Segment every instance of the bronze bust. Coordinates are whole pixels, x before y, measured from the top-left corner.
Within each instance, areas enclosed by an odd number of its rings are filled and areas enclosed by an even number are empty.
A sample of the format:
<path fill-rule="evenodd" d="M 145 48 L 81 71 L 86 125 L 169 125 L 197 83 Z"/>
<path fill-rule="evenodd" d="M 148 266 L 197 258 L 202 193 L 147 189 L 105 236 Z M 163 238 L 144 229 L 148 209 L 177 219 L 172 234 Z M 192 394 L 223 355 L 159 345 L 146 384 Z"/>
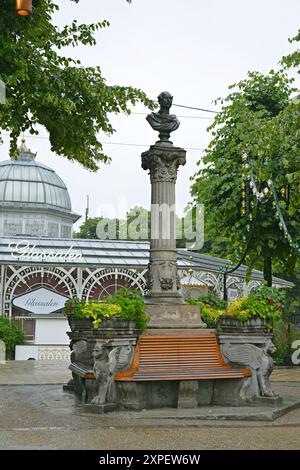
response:
<path fill-rule="evenodd" d="M 160 141 L 169 141 L 170 133 L 174 131 L 179 127 L 180 123 L 178 119 L 175 115 L 169 113 L 173 100 L 173 96 L 169 92 L 165 91 L 158 96 L 158 100 L 160 107 L 159 111 L 157 113 L 153 112 L 146 117 L 147 121 L 153 129 L 159 131 L 159 135 Z"/>

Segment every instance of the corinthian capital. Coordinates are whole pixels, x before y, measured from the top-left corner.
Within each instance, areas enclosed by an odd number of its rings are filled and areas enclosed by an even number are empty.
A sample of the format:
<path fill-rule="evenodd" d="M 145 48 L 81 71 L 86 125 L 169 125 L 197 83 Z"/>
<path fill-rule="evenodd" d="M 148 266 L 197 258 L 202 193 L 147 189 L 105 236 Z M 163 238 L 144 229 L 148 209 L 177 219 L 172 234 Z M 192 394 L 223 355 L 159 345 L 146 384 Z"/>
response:
<path fill-rule="evenodd" d="M 179 147 L 175 147 L 172 145 L 160 145 L 158 143 L 150 147 L 148 151 L 142 153 L 142 168 L 145 170 L 149 170 L 151 183 L 158 182 L 169 182 L 176 183 L 178 169 L 180 165 L 185 165 L 186 161 L 186 151 Z"/>

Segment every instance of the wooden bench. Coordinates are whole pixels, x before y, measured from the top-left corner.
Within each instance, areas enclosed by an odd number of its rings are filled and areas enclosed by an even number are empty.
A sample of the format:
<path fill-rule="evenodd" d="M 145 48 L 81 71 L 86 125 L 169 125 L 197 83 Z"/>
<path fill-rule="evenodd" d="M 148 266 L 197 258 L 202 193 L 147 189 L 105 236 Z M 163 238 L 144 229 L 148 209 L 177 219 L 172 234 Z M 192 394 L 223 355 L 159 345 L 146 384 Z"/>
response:
<path fill-rule="evenodd" d="M 136 346 L 131 368 L 126 371 L 116 373 L 114 377 L 120 407 L 136 410 L 147 408 L 176 407 L 181 408 L 193 408 L 198 406 L 211 404 L 236 406 L 241 403 L 241 391 L 245 382 L 252 375 L 248 369 L 232 367 L 223 360 L 215 333 L 205 332 L 198 335 L 190 336 L 155 336 L 141 335 Z M 72 371 L 76 385 L 75 392 L 81 399 L 83 403 L 89 402 L 97 392 L 95 376 L 93 370 L 84 365 L 77 363 L 72 363 L 69 367 Z"/>
<path fill-rule="evenodd" d="M 118 372 L 113 380 L 122 382 L 139 381 L 203 380 L 226 379 L 239 379 L 251 376 L 251 372 L 247 369 L 243 368 L 235 368 L 225 363 L 214 333 L 201 333 L 203 334 L 192 336 L 153 336 L 141 335 L 136 346 L 132 367 L 127 372 Z"/>

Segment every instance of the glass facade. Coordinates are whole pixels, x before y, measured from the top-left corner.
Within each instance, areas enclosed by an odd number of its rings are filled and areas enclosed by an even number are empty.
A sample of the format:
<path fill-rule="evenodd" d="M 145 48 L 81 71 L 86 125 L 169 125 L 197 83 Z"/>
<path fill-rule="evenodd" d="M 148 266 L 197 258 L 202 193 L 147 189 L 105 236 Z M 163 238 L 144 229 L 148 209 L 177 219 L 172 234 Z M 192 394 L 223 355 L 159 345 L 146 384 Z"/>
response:
<path fill-rule="evenodd" d="M 50 168 L 40 163 L 35 161 L 35 155 L 23 146 L 19 151 L 18 160 L 8 160 L 0 162 L 0 236 L 13 236 L 20 235 L 55 238 L 71 238 L 73 224 L 79 217 L 71 211 L 71 200 L 66 186 L 60 177 Z"/>
<path fill-rule="evenodd" d="M 30 203 L 41 204 L 45 204 L 67 210 L 71 210 L 71 203 L 67 188 L 59 176 L 51 169 L 34 161 L 10 160 L 0 163 L 0 202 Z"/>

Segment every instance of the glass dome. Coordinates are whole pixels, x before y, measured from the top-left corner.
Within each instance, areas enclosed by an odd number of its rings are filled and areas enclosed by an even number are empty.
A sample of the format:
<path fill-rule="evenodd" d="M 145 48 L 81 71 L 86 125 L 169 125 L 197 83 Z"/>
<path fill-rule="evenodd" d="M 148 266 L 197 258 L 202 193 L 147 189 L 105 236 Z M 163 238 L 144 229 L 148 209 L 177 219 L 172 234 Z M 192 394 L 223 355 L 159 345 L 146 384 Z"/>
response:
<path fill-rule="evenodd" d="M 7 160 L 0 162 L 0 236 L 36 236 L 52 238 L 71 238 L 73 230 L 73 224 L 81 217 L 71 211 L 71 200 L 66 186 L 60 177 L 50 168 L 40 163 L 35 161 L 35 154 L 28 149 L 23 140 L 17 160 Z"/>
<path fill-rule="evenodd" d="M 33 204 L 34 206 L 41 205 L 71 211 L 71 200 L 66 186 L 60 177 L 50 168 L 40 163 L 35 161 L 35 154 L 28 150 L 23 143 L 20 149 L 19 157 L 15 160 L 7 160 L 0 162 L 0 199 L 1 203 L 14 203 L 19 206 L 24 204 L 27 207 Z"/>

